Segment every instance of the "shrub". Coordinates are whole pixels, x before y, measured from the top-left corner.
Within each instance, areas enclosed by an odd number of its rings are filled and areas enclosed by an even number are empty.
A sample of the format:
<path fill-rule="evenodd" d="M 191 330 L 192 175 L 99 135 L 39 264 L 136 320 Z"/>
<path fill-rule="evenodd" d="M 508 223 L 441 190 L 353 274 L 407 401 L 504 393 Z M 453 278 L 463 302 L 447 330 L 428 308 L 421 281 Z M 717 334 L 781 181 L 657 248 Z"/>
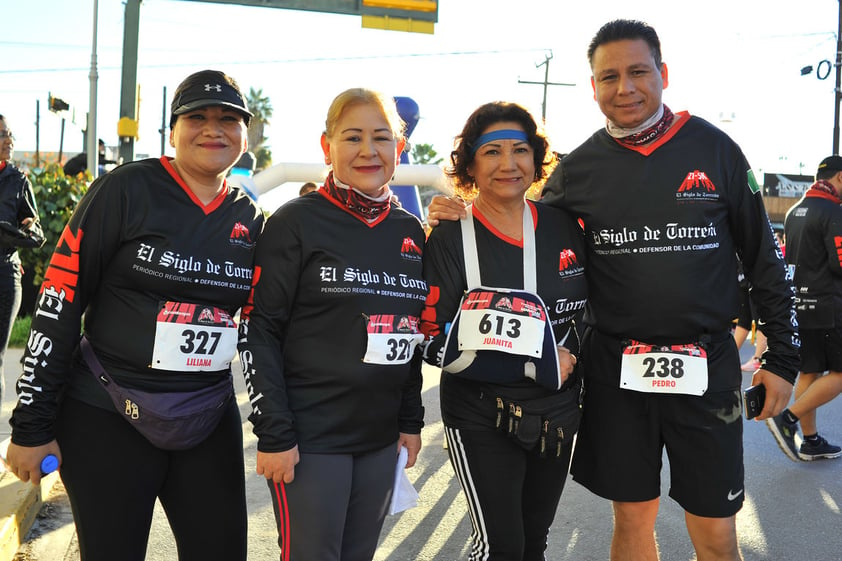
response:
<path fill-rule="evenodd" d="M 24 269 L 32 275 L 32 281 L 35 286 L 40 286 L 53 251 L 76 205 L 87 190 L 91 176 L 87 173 L 74 176 L 66 176 L 58 163 L 49 163 L 43 169 L 30 171 L 29 178 L 32 184 L 41 224 L 47 242 L 39 249 L 20 250 L 21 259 Z"/>
<path fill-rule="evenodd" d="M 11 331 L 8 348 L 25 348 L 30 328 L 31 320 L 31 316 L 26 317 L 18 317 L 13 324 Z"/>

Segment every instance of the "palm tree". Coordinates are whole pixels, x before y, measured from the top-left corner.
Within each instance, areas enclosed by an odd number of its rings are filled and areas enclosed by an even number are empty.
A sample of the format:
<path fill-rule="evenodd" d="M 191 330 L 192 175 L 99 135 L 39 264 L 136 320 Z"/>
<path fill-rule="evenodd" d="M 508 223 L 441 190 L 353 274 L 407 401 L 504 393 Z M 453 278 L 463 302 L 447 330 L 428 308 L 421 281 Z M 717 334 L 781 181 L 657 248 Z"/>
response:
<path fill-rule="evenodd" d="M 426 144 L 422 143 L 420 144 L 413 144 L 411 148 L 411 153 L 410 155 L 414 164 L 432 164 L 436 165 L 440 164 L 443 160 L 433 148 L 431 144 Z"/>
<path fill-rule="evenodd" d="M 412 144 L 410 154 L 412 163 L 417 164 L 429 164 L 440 165 L 443 160 L 433 148 L 431 144 L 420 143 L 418 144 Z M 429 205 L 433 196 L 439 193 L 437 189 L 431 186 L 418 185 L 418 189 L 422 204 L 425 210 Z"/>
<path fill-rule="evenodd" d="M 249 125 L 247 133 L 249 148 L 255 155 L 256 161 L 256 169 L 261 170 L 271 165 L 272 159 L 271 150 L 264 145 L 268 139 L 264 134 L 264 129 L 265 125 L 270 124 L 270 119 L 273 114 L 273 110 L 270 99 L 263 95 L 262 88 L 257 90 L 250 88 L 246 98 L 249 109 L 254 115 Z"/>

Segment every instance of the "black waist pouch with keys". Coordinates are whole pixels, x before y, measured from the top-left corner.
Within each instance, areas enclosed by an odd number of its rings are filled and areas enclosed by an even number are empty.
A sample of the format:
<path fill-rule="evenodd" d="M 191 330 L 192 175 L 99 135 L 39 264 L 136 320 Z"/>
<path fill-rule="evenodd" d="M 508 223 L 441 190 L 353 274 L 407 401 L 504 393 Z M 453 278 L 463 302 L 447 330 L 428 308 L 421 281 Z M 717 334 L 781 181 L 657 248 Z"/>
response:
<path fill-rule="evenodd" d="M 577 383 L 564 391 L 538 398 L 518 399 L 511 396 L 496 396 L 497 413 L 496 426 L 526 450 L 537 452 L 541 458 L 559 458 L 562 454 L 562 448 L 571 442 L 579 427 L 582 412 L 581 399 L 581 384 Z"/>

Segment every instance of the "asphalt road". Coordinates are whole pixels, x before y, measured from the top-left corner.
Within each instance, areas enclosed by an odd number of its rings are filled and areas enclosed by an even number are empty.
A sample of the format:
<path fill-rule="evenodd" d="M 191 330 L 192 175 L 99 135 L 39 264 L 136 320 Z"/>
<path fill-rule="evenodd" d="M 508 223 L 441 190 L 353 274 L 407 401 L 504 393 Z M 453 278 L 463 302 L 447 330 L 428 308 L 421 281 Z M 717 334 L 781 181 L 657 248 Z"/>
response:
<path fill-rule="evenodd" d="M 795 463 L 782 454 L 763 422 L 746 422 L 745 431 L 746 503 L 737 518 L 739 539 L 745 561 L 839 561 L 842 557 L 842 459 Z M 424 399 L 428 422 L 422 434 L 424 446 L 416 466 L 407 472 L 421 495 L 418 506 L 399 515 L 387 517 L 375 561 L 448 561 L 467 558 L 470 527 L 464 500 L 447 459 L 439 414 L 437 369 L 425 367 Z M 610 503 L 595 496 L 569 479 L 549 538 L 548 561 L 608 560 L 612 522 Z M 48 500 L 28 542 L 20 549 L 18 561 L 79 561 L 69 507 L 59 484 Z M 250 560 L 278 560 L 274 520 L 265 481 L 254 473 L 255 443 L 248 421 L 244 425 L 250 534 Z M 668 496 L 669 466 L 664 459 L 662 504 L 656 527 L 662 561 L 680 561 L 694 559 L 693 547 L 685 531 L 683 512 Z M 162 510 L 157 509 L 146 561 L 171 561 L 177 558 L 173 541 Z M 820 409 L 819 424 L 822 434 L 834 443 L 842 443 L 842 397 Z M 6 381 L 11 393 L 20 351 L 11 350 L 7 358 Z M 244 420 L 249 410 L 242 381 L 237 375 L 238 395 Z M 7 416 L 12 402 L 8 395 L 3 398 L 2 432 L 8 433 Z M 744 374 L 744 387 L 750 385 L 750 374 Z M 744 349 L 744 359 L 751 355 Z"/>

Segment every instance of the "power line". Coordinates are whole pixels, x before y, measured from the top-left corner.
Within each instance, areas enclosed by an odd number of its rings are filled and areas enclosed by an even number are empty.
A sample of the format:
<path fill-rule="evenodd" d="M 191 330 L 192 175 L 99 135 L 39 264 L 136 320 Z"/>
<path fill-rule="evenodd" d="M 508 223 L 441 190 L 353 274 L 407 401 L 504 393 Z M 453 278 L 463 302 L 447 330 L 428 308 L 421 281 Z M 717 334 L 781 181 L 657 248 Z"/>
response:
<path fill-rule="evenodd" d="M 420 58 L 427 58 L 457 56 L 472 56 L 503 55 L 525 53 L 546 52 L 547 49 L 530 48 L 530 49 L 493 50 L 481 51 L 459 51 L 435 53 L 416 53 L 363 55 L 346 57 L 336 57 L 332 56 L 292 59 L 257 60 L 249 61 L 238 60 L 234 61 L 211 62 L 205 61 L 201 64 L 211 64 L 233 66 L 248 66 L 268 64 L 290 64 L 357 61 L 383 59 Z M 0 74 L 22 74 L 81 71 L 88 71 L 87 67 L 70 68 L 63 67 L 61 68 L 39 68 L 1 69 Z M 141 64 L 138 68 L 147 69 L 154 69 L 188 67 L 196 66 L 197 60 L 181 63 L 151 64 Z M 109 70 L 120 69 L 120 67 L 110 67 L 106 66 L 100 68 Z"/>

